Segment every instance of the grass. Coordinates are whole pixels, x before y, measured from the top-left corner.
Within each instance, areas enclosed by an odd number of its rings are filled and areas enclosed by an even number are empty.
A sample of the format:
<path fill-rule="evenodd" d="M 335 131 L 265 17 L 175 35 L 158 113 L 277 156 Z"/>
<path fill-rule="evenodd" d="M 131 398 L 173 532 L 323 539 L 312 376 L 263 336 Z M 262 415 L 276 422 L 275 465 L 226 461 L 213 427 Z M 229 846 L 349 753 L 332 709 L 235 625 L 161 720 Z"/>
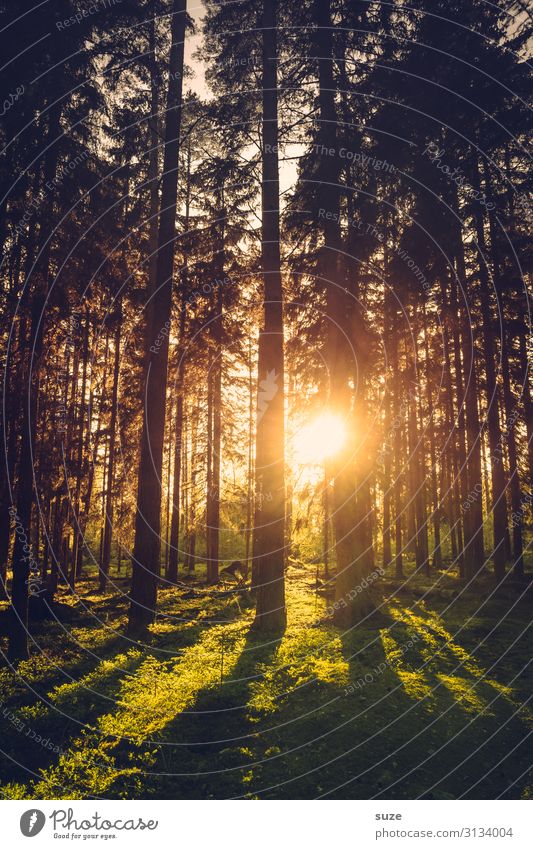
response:
<path fill-rule="evenodd" d="M 327 602 L 314 593 L 314 569 L 294 569 L 288 582 L 288 625 L 284 634 L 262 640 L 251 628 L 253 613 L 250 599 L 207 590 L 196 579 L 188 589 L 160 591 L 160 611 L 147 645 L 136 645 L 123 636 L 126 613 L 125 587 L 118 581 L 109 593 L 99 596 L 89 582 L 82 583 L 75 598 L 62 591 L 61 621 L 37 626 L 32 657 L 15 671 L 0 668 L 0 721 L 4 745 L 2 795 L 6 798 L 316 798 L 458 798 L 518 798 L 531 795 L 530 744 L 533 715 L 526 704 L 533 689 L 530 668 L 523 669 L 528 653 L 530 613 L 527 602 L 491 597 L 489 592 L 448 597 L 446 593 L 385 596 L 378 612 L 347 634 L 322 621 Z"/>

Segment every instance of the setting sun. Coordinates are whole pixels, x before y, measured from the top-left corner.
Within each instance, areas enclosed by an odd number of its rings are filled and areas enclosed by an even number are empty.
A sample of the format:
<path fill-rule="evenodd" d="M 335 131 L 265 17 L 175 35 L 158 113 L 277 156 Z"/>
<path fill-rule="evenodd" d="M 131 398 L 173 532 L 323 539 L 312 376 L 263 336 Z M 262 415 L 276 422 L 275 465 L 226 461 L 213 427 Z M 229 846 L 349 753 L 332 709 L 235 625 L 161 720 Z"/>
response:
<path fill-rule="evenodd" d="M 294 437 L 294 445 L 295 459 L 302 464 L 319 464 L 329 457 L 333 456 L 344 444 L 346 437 L 346 430 L 344 421 L 331 413 L 323 413 L 312 422 L 297 431 Z"/>

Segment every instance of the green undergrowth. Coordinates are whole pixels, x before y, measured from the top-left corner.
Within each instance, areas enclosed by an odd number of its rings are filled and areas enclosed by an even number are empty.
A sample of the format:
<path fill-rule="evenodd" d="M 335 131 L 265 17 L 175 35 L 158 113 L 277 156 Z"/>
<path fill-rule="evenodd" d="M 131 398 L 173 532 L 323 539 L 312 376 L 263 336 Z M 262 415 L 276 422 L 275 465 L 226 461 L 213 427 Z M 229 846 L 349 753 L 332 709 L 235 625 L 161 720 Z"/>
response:
<path fill-rule="evenodd" d="M 37 626 L 32 658 L 14 670 L 0 669 L 4 798 L 312 798 L 323 795 L 333 798 L 454 798 L 464 795 L 471 798 L 520 797 L 530 794 L 528 735 L 533 727 L 531 710 L 526 703 L 532 691 L 531 669 L 523 669 L 530 642 L 528 604 L 464 594 L 454 598 L 389 598 L 375 614 L 345 634 L 324 619 L 327 599 L 316 595 L 313 568 L 293 568 L 287 581 L 288 623 L 284 633 L 264 635 L 254 632 L 252 599 L 245 593 L 237 595 L 207 589 L 197 579 L 176 590 L 162 589 L 158 617 L 145 644 L 136 645 L 123 636 L 127 610 L 124 587 L 118 584 L 102 596 L 87 582 L 80 585 L 77 596 L 61 595 L 61 621 Z"/>

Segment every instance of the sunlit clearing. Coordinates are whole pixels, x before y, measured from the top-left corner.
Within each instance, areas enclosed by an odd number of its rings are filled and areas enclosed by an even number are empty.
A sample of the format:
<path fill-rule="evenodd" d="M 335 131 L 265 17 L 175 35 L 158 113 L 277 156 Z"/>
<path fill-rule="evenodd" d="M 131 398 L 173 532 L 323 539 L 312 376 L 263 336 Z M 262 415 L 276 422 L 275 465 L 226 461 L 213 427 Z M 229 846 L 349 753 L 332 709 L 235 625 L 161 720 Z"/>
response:
<path fill-rule="evenodd" d="M 339 451 L 343 446 L 346 439 L 346 430 L 344 422 L 338 417 L 330 413 L 324 413 L 312 422 L 296 432 L 293 442 L 295 460 L 301 464 L 319 464 Z"/>

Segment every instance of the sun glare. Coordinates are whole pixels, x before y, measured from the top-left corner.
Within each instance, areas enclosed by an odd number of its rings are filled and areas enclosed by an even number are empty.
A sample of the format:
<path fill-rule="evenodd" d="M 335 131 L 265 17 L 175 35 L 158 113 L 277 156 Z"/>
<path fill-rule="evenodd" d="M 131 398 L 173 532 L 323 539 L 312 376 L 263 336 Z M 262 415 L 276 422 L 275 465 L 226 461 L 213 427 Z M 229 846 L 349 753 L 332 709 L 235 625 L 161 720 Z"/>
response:
<path fill-rule="evenodd" d="M 294 437 L 294 452 L 296 461 L 301 464 L 319 464 L 333 455 L 342 448 L 346 438 L 346 431 L 344 422 L 338 417 L 330 413 L 324 413 L 309 424 L 297 431 Z"/>

